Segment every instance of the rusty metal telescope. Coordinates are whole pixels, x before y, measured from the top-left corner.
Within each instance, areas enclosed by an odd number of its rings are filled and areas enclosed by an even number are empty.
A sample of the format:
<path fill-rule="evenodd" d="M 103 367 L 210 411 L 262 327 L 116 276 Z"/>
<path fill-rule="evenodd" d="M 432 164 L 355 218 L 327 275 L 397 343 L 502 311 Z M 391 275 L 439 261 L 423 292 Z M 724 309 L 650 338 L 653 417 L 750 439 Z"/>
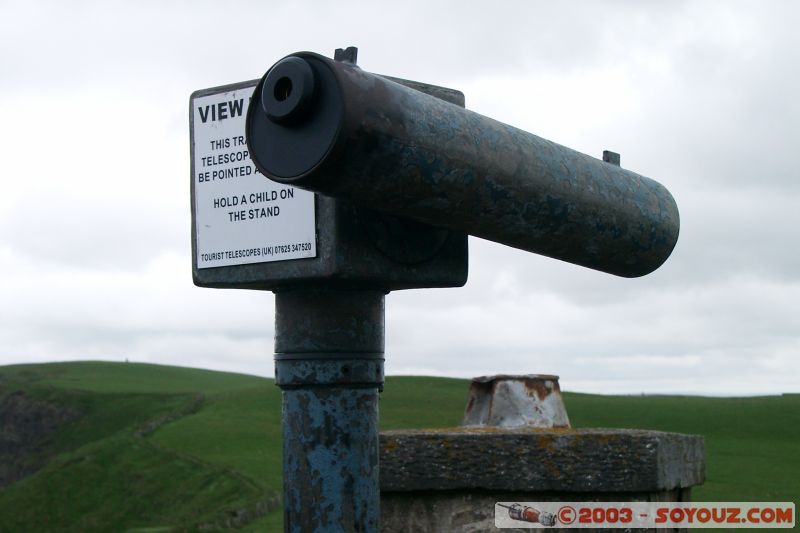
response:
<path fill-rule="evenodd" d="M 390 78 L 366 72 L 350 62 L 333 60 L 314 53 L 302 52 L 287 56 L 271 67 L 255 89 L 247 118 L 247 141 L 251 156 L 259 171 L 274 181 L 342 199 L 364 207 L 469 234 L 618 276 L 637 277 L 653 272 L 670 256 L 679 235 L 679 215 L 676 203 L 666 188 L 653 180 L 499 122 L 404 85 Z"/>

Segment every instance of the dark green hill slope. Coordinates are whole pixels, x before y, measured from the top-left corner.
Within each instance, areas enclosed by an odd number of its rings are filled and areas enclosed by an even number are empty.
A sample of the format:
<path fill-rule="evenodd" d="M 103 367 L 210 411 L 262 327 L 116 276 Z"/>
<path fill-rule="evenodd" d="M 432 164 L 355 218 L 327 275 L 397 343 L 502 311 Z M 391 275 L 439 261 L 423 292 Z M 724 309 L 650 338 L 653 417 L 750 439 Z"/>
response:
<path fill-rule="evenodd" d="M 215 405 L 221 393 L 245 390 L 271 390 L 270 381 L 251 376 L 153 365 L 85 362 L 0 367 L 0 420 L 6 420 L 0 438 L 0 465 L 23 465 L 13 470 L 24 473 L 45 467 L 0 491 L 0 531 L 120 531 L 140 527 L 192 528 L 202 524 L 245 523 L 279 505 L 275 493 L 229 465 L 209 463 L 184 452 L 180 447 L 170 448 L 159 445 L 151 438 L 163 427 L 198 414 Z M 69 413 L 52 423 L 35 423 L 51 410 Z M 17 411 L 15 418 L 3 413 L 4 398 L 16 398 L 5 410 Z"/>
<path fill-rule="evenodd" d="M 0 367 L 0 487 L 4 473 L 10 481 L 0 491 L 0 531 L 161 531 L 242 526 L 245 531 L 280 531 L 280 392 L 269 379 L 245 375 L 143 364 L 83 362 Z M 564 393 L 569 413 L 575 427 L 632 427 L 704 434 L 708 456 L 707 484 L 695 492 L 696 501 L 796 500 L 800 494 L 800 395 L 736 399 L 660 396 L 604 396 Z M 455 426 L 460 423 L 468 385 L 467 380 L 419 377 L 389 377 L 381 401 L 381 425 L 383 429 Z"/>

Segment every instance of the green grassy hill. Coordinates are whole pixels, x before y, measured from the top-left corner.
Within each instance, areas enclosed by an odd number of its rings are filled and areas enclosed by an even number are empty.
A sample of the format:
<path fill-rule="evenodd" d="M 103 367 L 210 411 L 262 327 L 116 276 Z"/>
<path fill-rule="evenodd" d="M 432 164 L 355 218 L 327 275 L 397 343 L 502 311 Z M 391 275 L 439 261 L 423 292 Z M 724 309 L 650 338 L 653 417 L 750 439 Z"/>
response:
<path fill-rule="evenodd" d="M 271 380 L 244 375 L 143 364 L 83 362 L 0 367 L 0 417 L 4 406 L 19 414 L 14 420 L 0 418 L 0 478 L 36 470 L 33 474 L 0 489 L 0 532 L 41 531 L 167 531 L 242 525 L 244 531 L 280 531 L 280 392 Z M 657 396 L 605 396 L 564 393 L 569 414 L 574 427 L 626 427 L 702 434 L 706 439 L 708 483 L 694 492 L 695 501 L 794 501 L 800 496 L 800 395 L 751 398 L 712 398 Z M 468 384 L 467 380 L 415 377 L 389 377 L 381 401 L 381 428 L 388 429 L 455 426 L 461 422 Z"/>

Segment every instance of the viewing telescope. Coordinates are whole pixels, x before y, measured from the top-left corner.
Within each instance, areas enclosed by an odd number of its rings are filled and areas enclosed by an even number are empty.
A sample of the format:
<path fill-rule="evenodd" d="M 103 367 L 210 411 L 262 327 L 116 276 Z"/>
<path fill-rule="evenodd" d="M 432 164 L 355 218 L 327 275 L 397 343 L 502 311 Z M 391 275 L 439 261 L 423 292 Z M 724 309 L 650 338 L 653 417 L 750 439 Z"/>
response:
<path fill-rule="evenodd" d="M 309 52 L 293 53 L 274 64 L 262 78 L 194 91 L 190 98 L 192 241 L 192 279 L 200 287 L 274 291 L 275 295 L 275 384 L 281 388 L 283 451 L 283 522 L 285 531 L 380 531 L 379 393 L 384 386 L 385 294 L 397 290 L 464 286 L 468 275 L 468 238 L 469 234 L 622 277 L 638 277 L 654 271 L 670 256 L 679 235 L 679 215 L 675 201 L 663 185 L 619 166 L 619 155 L 605 151 L 602 161 L 465 109 L 463 94 L 456 90 L 365 72 L 356 65 L 357 48 L 337 49 L 333 59 Z M 552 525 L 553 516 L 517 503 L 508 507 L 509 517 Z M 500 87 L 498 98 L 510 91 Z"/>
<path fill-rule="evenodd" d="M 259 171 L 274 181 L 350 201 L 357 205 L 457 231 L 619 276 L 638 277 L 654 271 L 670 256 L 679 235 L 679 215 L 676 203 L 665 187 L 650 179 L 397 83 L 386 77 L 366 72 L 350 62 L 336 61 L 314 53 L 302 52 L 287 56 L 272 66 L 255 88 L 247 116 L 246 135 L 250 154 Z"/>

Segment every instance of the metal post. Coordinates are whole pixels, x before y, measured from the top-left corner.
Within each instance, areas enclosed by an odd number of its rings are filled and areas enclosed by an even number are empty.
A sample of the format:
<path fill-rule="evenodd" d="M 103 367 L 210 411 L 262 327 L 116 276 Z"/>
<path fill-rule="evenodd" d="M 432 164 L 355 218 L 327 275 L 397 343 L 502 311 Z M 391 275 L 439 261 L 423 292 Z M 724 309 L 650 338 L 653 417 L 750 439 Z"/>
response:
<path fill-rule="evenodd" d="M 276 293 L 275 361 L 276 365 L 276 383 L 283 391 L 283 432 L 284 530 L 288 532 L 331 531 L 377 532 L 379 528 L 378 394 L 383 384 L 384 340 L 384 293 L 380 291 L 317 289 L 299 289 Z"/>

